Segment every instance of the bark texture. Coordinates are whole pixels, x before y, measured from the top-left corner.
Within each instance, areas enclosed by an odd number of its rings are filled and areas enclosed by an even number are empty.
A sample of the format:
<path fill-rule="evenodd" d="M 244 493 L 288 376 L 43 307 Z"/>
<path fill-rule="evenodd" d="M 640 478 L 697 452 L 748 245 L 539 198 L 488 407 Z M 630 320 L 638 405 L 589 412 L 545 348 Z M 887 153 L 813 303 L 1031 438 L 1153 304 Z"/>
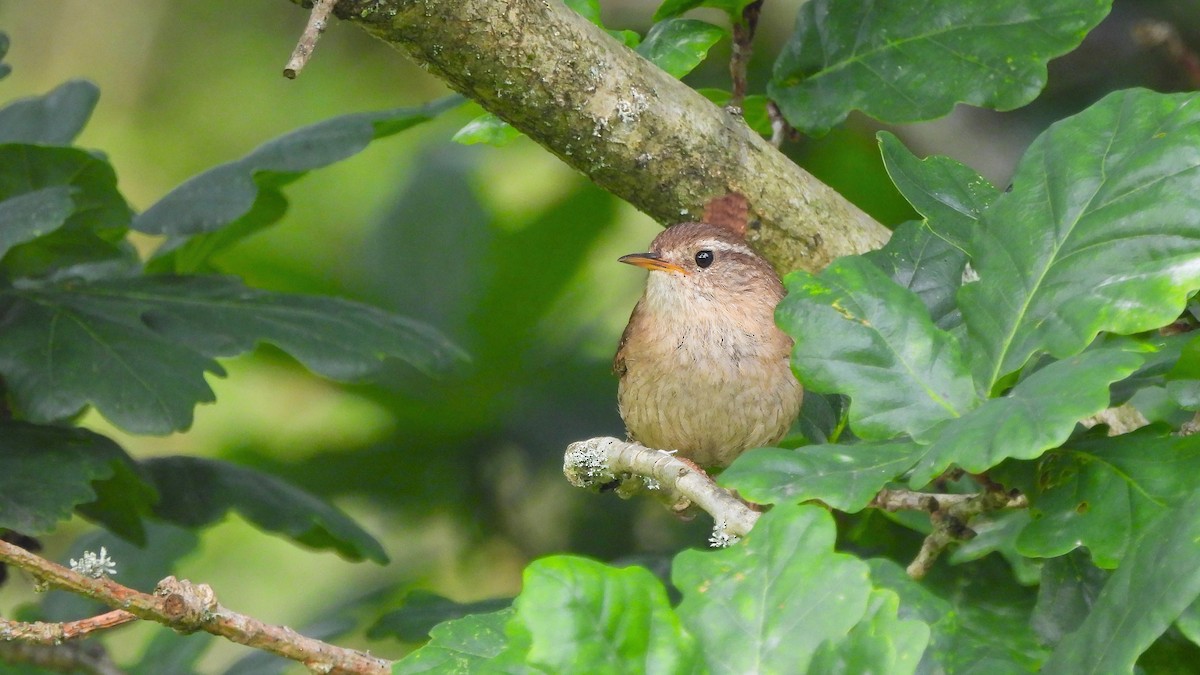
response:
<path fill-rule="evenodd" d="M 749 240 L 781 271 L 800 268 L 816 272 L 836 257 L 877 248 L 887 241 L 888 231 L 848 201 L 787 159 L 735 116 L 718 107 L 622 45 L 557 0 L 339 0 L 333 13 L 409 54 L 432 73 L 527 135 L 601 186 L 665 224 L 698 219 L 708 201 L 732 191 L 745 195 L 751 204 Z"/>

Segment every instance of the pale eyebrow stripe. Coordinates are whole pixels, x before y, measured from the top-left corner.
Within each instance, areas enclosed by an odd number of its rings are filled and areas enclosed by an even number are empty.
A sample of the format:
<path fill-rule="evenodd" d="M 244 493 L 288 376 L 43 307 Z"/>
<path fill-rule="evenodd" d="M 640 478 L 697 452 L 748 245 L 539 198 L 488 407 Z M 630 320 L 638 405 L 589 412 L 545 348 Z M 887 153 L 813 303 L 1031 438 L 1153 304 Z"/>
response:
<path fill-rule="evenodd" d="M 721 252 L 736 252 L 754 256 L 754 252 L 748 246 L 740 244 L 732 244 L 725 241 L 712 239 L 702 241 L 697 244 L 701 247 Z"/>

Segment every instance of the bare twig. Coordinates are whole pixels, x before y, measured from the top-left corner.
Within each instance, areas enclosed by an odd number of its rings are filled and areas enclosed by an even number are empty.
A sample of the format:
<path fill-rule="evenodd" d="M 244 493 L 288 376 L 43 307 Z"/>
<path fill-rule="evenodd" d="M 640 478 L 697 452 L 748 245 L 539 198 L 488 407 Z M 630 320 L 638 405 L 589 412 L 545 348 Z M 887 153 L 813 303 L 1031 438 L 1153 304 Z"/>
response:
<path fill-rule="evenodd" d="M 307 63 L 315 48 L 317 43 L 328 24 L 328 19 L 337 0 L 315 0 L 310 13 L 309 20 L 304 31 L 283 71 L 283 75 L 289 79 L 295 79 Z"/>
<path fill-rule="evenodd" d="M 53 645 L 83 637 L 91 633 L 115 628 L 137 620 L 137 616 L 123 610 L 114 610 L 98 616 L 75 621 L 58 623 L 9 621 L 0 617 L 0 639 L 21 641 L 34 644 Z"/>
<path fill-rule="evenodd" d="M 761 514 L 725 489 L 717 485 L 708 475 L 693 464 L 670 453 L 610 437 L 601 437 L 574 443 L 568 446 L 564 460 L 564 472 L 571 483 L 578 487 L 595 488 L 634 476 L 652 479 L 650 488 L 663 494 L 676 510 L 682 510 L 693 504 L 710 514 L 716 520 L 718 533 L 736 537 L 746 535 Z"/>
<path fill-rule="evenodd" d="M 978 493 L 960 494 L 924 493 L 901 489 L 885 489 L 880 491 L 872 501 L 870 506 L 890 511 L 917 510 L 929 512 L 934 531 L 926 537 L 918 554 L 907 569 L 908 575 L 916 580 L 924 577 L 945 548 L 952 543 L 973 538 L 976 534 L 969 526 L 971 519 L 980 514 L 1001 509 L 1026 508 L 1029 503 L 1024 495 L 1006 492 L 1002 489 L 991 489 Z"/>
<path fill-rule="evenodd" d="M 732 85 L 732 94 L 728 104 L 728 108 L 740 110 L 747 92 L 747 74 L 748 66 L 752 53 L 752 43 L 762 6 L 764 0 L 757 0 L 744 7 L 742 14 L 742 20 L 734 22 L 733 29 L 732 50 L 730 60 L 730 69 Z"/>
<path fill-rule="evenodd" d="M 0 662 L 15 664 L 27 664 L 48 670 L 67 673 L 84 673 L 88 675 L 123 675 L 124 671 L 115 664 L 100 644 L 88 642 L 74 642 L 57 645 L 45 645 L 28 643 L 17 641 L 0 641 Z"/>
<path fill-rule="evenodd" d="M 772 136 L 770 140 L 771 144 L 779 149 L 786 140 L 794 140 L 796 135 L 794 130 L 787 122 L 777 104 L 773 101 L 768 101 L 766 106 L 772 129 Z"/>
<path fill-rule="evenodd" d="M 181 632 L 203 631 L 302 663 L 314 671 L 324 673 L 359 673 L 382 674 L 390 672 L 391 663 L 365 653 L 328 644 L 299 634 L 287 627 L 267 624 L 221 606 L 209 586 L 169 577 L 161 581 L 152 595 L 126 587 L 107 578 L 91 578 L 41 558 L 11 543 L 0 541 L 0 561 L 25 570 L 47 585 L 66 590 L 98 600 L 138 618 L 155 621 Z M 37 643 L 37 636 L 26 637 L 9 633 L 11 623 L 0 624 L 0 642 L 12 639 L 27 639 Z"/>

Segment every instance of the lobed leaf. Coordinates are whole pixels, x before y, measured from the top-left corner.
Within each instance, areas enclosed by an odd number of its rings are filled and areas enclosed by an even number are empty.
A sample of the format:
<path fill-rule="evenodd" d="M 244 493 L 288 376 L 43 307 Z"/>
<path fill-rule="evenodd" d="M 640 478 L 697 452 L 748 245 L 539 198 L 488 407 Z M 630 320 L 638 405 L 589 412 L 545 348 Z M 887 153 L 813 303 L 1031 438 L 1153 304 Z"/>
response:
<path fill-rule="evenodd" d="M 100 94 L 98 87 L 91 82 L 80 80 L 71 80 L 60 85 L 45 95 L 19 99 L 10 103 L 0 110 L 0 143 L 18 143 L 69 146 L 83 129 L 92 114 Z"/>
<path fill-rule="evenodd" d="M 514 618 L 515 610 L 509 608 L 485 614 L 473 614 L 441 623 L 431 630 L 429 643 L 393 664 L 392 675 L 415 675 L 419 673 L 437 673 L 441 675 L 464 675 L 489 669 L 508 644 L 504 626 Z"/>
<path fill-rule="evenodd" d="M 95 482 L 112 477 L 118 465 L 132 461 L 119 446 L 109 439 L 84 429 L 35 425 L 23 422 L 9 421 L 0 423 L 0 530 L 12 530 L 27 535 L 49 534 L 59 521 L 67 519 L 75 508 L 96 498 Z"/>
<path fill-rule="evenodd" d="M 460 350 L 427 326 L 363 305 L 339 299 L 276 293 L 248 288 L 232 277 L 179 277 L 153 276 L 78 284 L 66 284 L 0 291 L 0 372 L 8 383 L 15 403 L 32 421 L 52 421 L 71 416 L 90 403 L 116 425 L 137 433 L 166 433 L 190 426 L 194 404 L 214 400 L 204 373 L 224 374 L 214 357 L 235 355 L 250 350 L 261 340 L 276 344 L 317 373 L 336 379 L 361 379 L 377 371 L 387 358 L 398 358 L 429 375 L 445 373 L 466 359 Z"/>
<path fill-rule="evenodd" d="M 263 189 L 275 190 L 299 178 L 309 171 L 347 158 L 361 151 L 373 140 L 392 135 L 428 120 L 461 103 L 461 97 L 451 96 L 420 107 L 341 116 L 303 128 L 267 142 L 241 159 L 215 167 L 184 182 L 133 220 L 132 229 L 151 234 L 186 237 L 215 231 L 245 216 L 253 208 Z"/>
<path fill-rule="evenodd" d="M 281 534 L 301 544 L 319 549 L 330 549 L 351 560 L 369 559 L 382 564 L 388 562 L 387 554 L 376 540 L 340 510 L 309 493 L 274 476 L 226 462 L 196 457 L 175 456 L 148 459 L 140 463 L 160 493 L 160 500 L 155 507 L 155 514 L 165 520 L 193 529 L 209 525 L 223 518 L 229 510 L 236 510 L 249 522 L 267 531 Z"/>
<path fill-rule="evenodd" d="M 1109 403 L 1109 385 L 1135 372 L 1145 359 L 1140 353 L 1117 347 L 1091 349 L 1073 358 L 1051 363 L 1017 384 L 1007 395 L 989 399 L 982 405 L 958 419 L 947 421 L 931 432 L 931 441 L 914 467 L 909 482 L 915 486 L 925 485 L 954 464 L 970 472 L 983 472 L 1007 458 L 1032 459 L 1066 441 L 1078 421 L 1103 410 Z"/>
<path fill-rule="evenodd" d="M 918 436 L 940 421 L 960 417 L 979 403 L 955 338 L 935 327 L 919 297 L 890 281 L 879 269 L 860 257 L 846 257 L 833 262 L 816 277 L 800 270 L 787 275 L 788 294 L 777 308 L 776 321 L 795 341 L 791 364 L 806 387 L 821 392 L 838 392 L 850 395 L 849 421 L 855 435 L 867 440 L 886 440 L 903 433 Z"/>
<path fill-rule="evenodd" d="M 981 281 L 963 287 L 958 300 L 967 327 L 976 383 L 983 392 L 989 390 L 1001 377 L 1022 367 L 1032 355 L 1043 351 L 1062 359 L 1080 352 L 1102 331 L 1131 335 L 1172 322 L 1184 308 L 1188 294 L 1200 287 L 1200 231 L 1194 224 L 1200 207 L 1200 113 L 1197 94 L 1164 95 L 1138 89 L 1112 93 L 1080 114 L 1057 123 L 1035 141 L 1018 166 L 1012 191 L 995 199 L 971 243 L 972 263 Z"/>
<path fill-rule="evenodd" d="M 1108 12 L 1111 0 L 1014 0 L 1009 2 L 964 4 L 955 0 L 926 0 L 918 9 L 906 3 L 879 3 L 874 0 L 811 0 L 800 7 L 793 35 L 777 59 L 767 92 L 793 126 L 808 133 L 822 134 L 843 120 L 854 108 L 888 123 L 914 122 L 944 116 L 958 101 L 1000 110 L 1014 109 L 1034 99 L 1046 82 L 1046 61 L 1073 49 Z"/>
<path fill-rule="evenodd" d="M 676 557 L 671 580 L 684 596 L 677 611 L 699 644 L 709 672 L 805 672 L 823 641 L 841 642 L 865 614 L 871 590 L 866 564 L 852 556 L 834 552 L 835 527 L 829 513 L 820 507 L 780 504 L 762 516 L 743 542 L 724 550 L 705 552 L 685 550 Z"/>
<path fill-rule="evenodd" d="M 1137 659 L 1200 595 L 1200 566 L 1195 565 L 1200 553 L 1200 521 L 1195 516 L 1200 507 L 1200 491 L 1196 491 L 1163 513 L 1141 533 L 1120 566 L 1108 579 L 1080 628 L 1063 639 L 1045 665 L 1044 672 L 1099 673 L 1132 672 Z"/>
<path fill-rule="evenodd" d="M 722 485 L 736 489 L 740 495 L 754 502 L 764 504 L 795 503 L 811 500 L 819 500 L 838 510 L 856 512 L 866 507 L 878 491 L 910 469 L 924 448 L 913 442 L 895 441 L 842 444 L 809 445 L 793 450 L 774 448 L 755 449 L 743 454 L 721 474 L 719 480 Z"/>
<path fill-rule="evenodd" d="M 910 204 L 925 218 L 929 229 L 953 247 L 966 251 L 984 212 L 1001 193 L 989 182 L 969 167 L 947 157 L 935 156 L 919 159 L 910 152 L 897 137 L 882 130 L 877 136 L 885 168 L 896 187 Z"/>
<path fill-rule="evenodd" d="M 554 556 L 533 562 L 525 569 L 523 590 L 513 603 L 516 614 L 507 632 L 511 638 L 516 630 L 528 639 L 527 664 L 554 672 L 625 673 L 690 673 L 696 656 L 694 640 L 685 632 L 670 605 L 662 583 L 642 567 L 614 568 L 586 559 L 569 556 Z"/>
<path fill-rule="evenodd" d="M 680 79 L 689 73 L 707 58 L 708 51 L 726 35 L 726 30 L 703 21 L 684 19 L 667 19 L 652 26 L 636 51 L 644 57 L 675 78 Z"/>
<path fill-rule="evenodd" d="M 42 188 L 7 198 L 0 202 L 0 260 L 4 257 L 13 247 L 31 241 L 56 230 L 62 226 L 74 210 L 71 187 L 60 185 Z"/>
<path fill-rule="evenodd" d="M 962 283 L 967 257 L 963 251 L 935 234 L 927 222 L 909 221 L 896 228 L 883 248 L 865 253 L 864 257 L 878 267 L 899 285 L 913 292 L 921 299 L 936 327 L 944 331 L 952 330 L 961 325 L 961 314 L 956 307 L 955 296 Z"/>
<path fill-rule="evenodd" d="M 1025 555 L 1037 557 L 1060 557 L 1080 546 L 1087 547 L 1095 564 L 1103 568 L 1114 568 L 1131 553 L 1135 541 L 1156 518 L 1186 498 L 1200 486 L 1200 438 L 1193 436 L 1174 436 L 1156 427 L 1143 429 L 1111 438 L 1088 438 L 1072 442 L 1046 456 L 1038 463 L 1034 488 L 1030 493 L 1032 522 L 1023 530 L 1017 541 L 1019 550 Z"/>
<path fill-rule="evenodd" d="M 871 591 L 865 616 L 842 641 L 828 640 L 819 647 L 808 670 L 813 673 L 856 675 L 863 673 L 885 673 L 897 675 L 907 675 L 915 672 L 930 639 L 930 627 L 922 621 L 898 618 L 899 598 L 894 592 L 883 588 Z"/>

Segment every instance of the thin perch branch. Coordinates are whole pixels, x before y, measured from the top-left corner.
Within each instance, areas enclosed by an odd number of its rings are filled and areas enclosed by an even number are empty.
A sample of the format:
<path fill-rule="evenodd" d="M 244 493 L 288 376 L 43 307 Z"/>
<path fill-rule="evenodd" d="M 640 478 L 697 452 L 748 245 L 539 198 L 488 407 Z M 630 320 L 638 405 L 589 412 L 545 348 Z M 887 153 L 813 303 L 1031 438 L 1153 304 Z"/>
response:
<path fill-rule="evenodd" d="M 0 618 L 0 639 L 17 640 L 33 644 L 56 645 L 86 636 L 91 633 L 115 628 L 137 620 L 137 616 L 123 610 L 114 610 L 101 615 L 75 621 L 58 623 L 12 621 Z"/>
<path fill-rule="evenodd" d="M 169 577 L 160 582 L 152 595 L 126 587 L 107 578 L 91 578 L 41 558 L 11 543 L 0 541 L 0 561 L 26 570 L 47 585 L 93 598 L 136 617 L 157 622 L 183 633 L 203 631 L 302 663 L 311 670 L 322 673 L 383 675 L 390 672 L 391 663 L 362 652 L 333 645 L 301 635 L 289 628 L 265 623 L 221 606 L 210 586 Z M 12 621 L 0 625 L 0 642 L 23 637 L 10 632 Z"/>
<path fill-rule="evenodd" d="M 283 75 L 289 79 L 295 79 L 307 63 L 312 54 L 321 35 L 328 26 L 328 18 L 336 4 L 337 0 L 316 0 L 313 5 L 307 25 L 291 56 L 283 71 Z"/>

